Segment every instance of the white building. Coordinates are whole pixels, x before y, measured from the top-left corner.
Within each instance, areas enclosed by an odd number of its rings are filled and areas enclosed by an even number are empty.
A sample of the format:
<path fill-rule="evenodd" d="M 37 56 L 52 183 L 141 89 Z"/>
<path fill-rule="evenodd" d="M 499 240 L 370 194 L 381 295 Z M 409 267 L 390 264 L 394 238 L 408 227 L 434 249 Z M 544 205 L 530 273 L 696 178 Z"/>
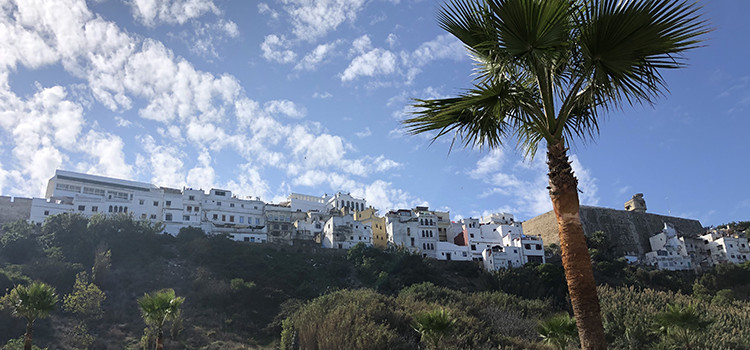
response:
<path fill-rule="evenodd" d="M 727 263 L 740 264 L 750 260 L 750 247 L 747 238 L 739 236 L 725 230 L 715 229 L 699 237 L 699 242 L 702 241 L 703 245 L 702 250 L 709 260 L 712 266 L 721 263 Z"/>
<path fill-rule="evenodd" d="M 267 239 L 265 218 L 263 212 L 265 204 L 257 198 L 239 199 L 227 190 L 213 189 L 207 194 L 200 190 L 159 187 L 145 183 L 58 170 L 49 181 L 46 194 L 47 199 L 33 199 L 29 221 L 40 223 L 48 216 L 66 212 L 79 213 L 89 216 L 100 213 L 106 215 L 117 213 L 129 214 L 135 219 L 165 223 L 164 233 L 176 235 L 181 228 L 190 226 L 202 228 L 207 234 L 216 234 L 225 233 L 235 240 L 264 243 Z"/>
<path fill-rule="evenodd" d="M 368 246 L 372 246 L 372 233 L 370 225 L 366 223 L 355 221 L 352 214 L 346 215 L 336 215 L 329 217 L 323 228 L 322 248 L 345 249 L 349 249 L 358 243 L 362 243 Z"/>
<path fill-rule="evenodd" d="M 662 231 L 649 238 L 651 247 L 651 251 L 645 254 L 644 263 L 655 267 L 661 270 L 689 270 L 694 268 L 693 262 L 689 254 L 685 244 L 685 240 L 678 237 L 677 232 L 673 225 L 665 223 Z"/>
<path fill-rule="evenodd" d="M 439 241 L 438 220 L 438 216 L 426 207 L 419 206 L 413 209 L 402 209 L 391 211 L 385 215 L 386 223 L 386 231 L 388 242 L 391 245 L 404 247 L 415 253 L 421 254 L 423 257 L 438 258 L 437 250 Z"/>

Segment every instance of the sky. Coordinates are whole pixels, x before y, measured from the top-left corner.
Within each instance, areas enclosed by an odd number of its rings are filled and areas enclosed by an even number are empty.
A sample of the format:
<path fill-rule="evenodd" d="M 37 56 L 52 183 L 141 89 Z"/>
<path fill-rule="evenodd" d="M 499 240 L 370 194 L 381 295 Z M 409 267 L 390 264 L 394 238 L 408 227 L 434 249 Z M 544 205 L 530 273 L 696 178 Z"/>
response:
<path fill-rule="evenodd" d="M 406 135 L 400 121 L 410 116 L 412 99 L 451 97 L 472 86 L 472 62 L 461 43 L 440 29 L 434 17 L 442 2 L 423 0 L 128 0 L 35 0 L 0 0 L 0 194 L 42 198 L 47 181 L 57 168 L 181 188 L 220 188 L 278 204 L 291 193 L 318 195 L 347 191 L 381 210 L 428 205 L 431 209 L 449 210 L 454 219 L 504 211 L 524 220 L 551 210 L 543 151 L 530 161 L 511 144 L 496 150 L 450 147 L 451 137 L 431 143 L 429 137 Z M 703 11 L 713 29 L 703 47 L 686 54 L 689 67 L 663 73 L 670 91 L 652 105 L 629 107 L 608 114 L 595 141 L 574 144 L 571 151 L 582 204 L 621 209 L 634 193 L 643 193 L 649 212 L 698 219 L 705 226 L 750 219 L 750 117 L 750 44 L 750 27 L 745 24 L 750 2 L 742 0 L 703 1 Z"/>

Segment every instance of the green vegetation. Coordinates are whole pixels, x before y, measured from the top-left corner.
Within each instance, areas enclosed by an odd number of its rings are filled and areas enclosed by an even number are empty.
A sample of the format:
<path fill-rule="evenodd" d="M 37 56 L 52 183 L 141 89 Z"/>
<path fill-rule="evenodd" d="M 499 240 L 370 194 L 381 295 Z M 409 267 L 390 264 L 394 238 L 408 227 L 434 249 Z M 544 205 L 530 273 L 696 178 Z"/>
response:
<path fill-rule="evenodd" d="M 159 227 L 120 216 L 87 218 L 63 215 L 52 218 L 40 230 L 21 223 L 4 226 L 10 243 L 24 240 L 29 252 L 16 256 L 0 255 L 0 287 L 9 290 L 41 280 L 62 294 L 61 308 L 34 322 L 33 341 L 41 347 L 75 349 L 133 349 L 154 348 L 158 333 L 158 317 L 148 321 L 146 330 L 139 309 L 138 297 L 167 289 L 165 300 L 184 298 L 178 317 L 168 317 L 162 328 L 164 349 L 340 348 L 367 349 L 381 347 L 401 349 L 431 348 L 450 349 L 550 349 L 538 332 L 539 323 L 559 313 L 571 312 L 561 264 L 530 264 L 516 269 L 487 273 L 475 262 L 448 262 L 425 259 L 401 249 L 385 250 L 360 245 L 346 252 L 287 246 L 259 245 L 231 241 L 222 236 L 207 236 L 199 229 L 187 228 L 176 237 L 157 234 Z M 701 274 L 646 270 L 629 266 L 595 272 L 607 286 L 599 288 L 606 335 L 612 349 L 677 348 L 750 348 L 748 333 L 750 264 L 718 266 L 715 270 Z M 678 328 L 663 328 L 656 322 L 661 314 L 669 311 L 669 304 L 695 307 L 707 330 L 691 330 L 689 344 Z M 0 312 L 0 343 L 9 349 L 22 348 L 25 321 Z M 604 235 L 595 235 L 591 255 L 595 267 L 611 261 Z M 430 333 L 441 322 L 420 322 L 423 316 L 441 312 L 432 321 L 449 320 L 451 331 Z"/>
<path fill-rule="evenodd" d="M 429 312 L 417 314 L 414 318 L 412 326 L 419 334 L 420 332 L 422 342 L 432 345 L 433 349 L 438 350 L 441 339 L 447 335 L 451 330 L 456 321 L 446 310 L 441 308 Z"/>
<path fill-rule="evenodd" d="M 12 315 L 19 318 L 25 318 L 27 323 L 24 338 L 24 350 L 32 350 L 33 327 L 34 323 L 37 319 L 47 318 L 54 308 L 58 301 L 58 297 L 56 293 L 55 288 L 44 283 L 36 281 L 28 285 L 19 285 L 14 288 L 6 295 L 0 301 L 5 309 L 9 309 Z"/>
<path fill-rule="evenodd" d="M 577 337 L 577 332 L 575 320 L 566 313 L 561 313 L 540 321 L 538 328 L 539 335 L 545 343 L 552 345 L 558 350 L 563 350 L 567 349 L 570 343 L 574 342 Z"/>
<path fill-rule="evenodd" d="M 146 294 L 137 301 L 144 321 L 149 327 L 148 335 L 155 335 L 155 350 L 161 350 L 164 348 L 163 329 L 167 322 L 176 323 L 180 318 L 180 306 L 185 302 L 185 297 L 177 297 L 173 289 L 165 289 L 148 294 Z M 147 339 L 144 343 L 148 344 L 150 343 Z"/>

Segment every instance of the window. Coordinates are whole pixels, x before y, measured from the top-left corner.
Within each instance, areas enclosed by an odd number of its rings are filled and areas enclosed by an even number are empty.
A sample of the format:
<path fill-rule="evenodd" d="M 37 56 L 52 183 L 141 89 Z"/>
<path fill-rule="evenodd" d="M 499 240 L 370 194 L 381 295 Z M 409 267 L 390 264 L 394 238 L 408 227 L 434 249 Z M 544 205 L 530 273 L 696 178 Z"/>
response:
<path fill-rule="evenodd" d="M 94 212 L 98 212 L 98 206 L 92 206 L 91 211 Z"/>
<path fill-rule="evenodd" d="M 113 191 L 109 191 L 109 195 L 113 197 L 115 199 L 128 200 L 130 196 L 128 193 Z"/>
<path fill-rule="evenodd" d="M 286 230 L 288 229 L 288 225 L 284 224 L 282 224 L 281 227 L 282 230 Z"/>
<path fill-rule="evenodd" d="M 150 219 L 155 220 L 157 218 L 156 214 L 151 214 L 150 217 Z"/>
<path fill-rule="evenodd" d="M 474 238 L 474 234 L 470 234 L 470 237 L 473 238 Z"/>
<path fill-rule="evenodd" d="M 99 189 L 88 187 L 83 187 L 83 193 L 86 194 L 90 194 L 100 196 L 105 196 L 105 191 L 101 189 Z"/>
<path fill-rule="evenodd" d="M 221 206 L 221 202 L 217 202 L 217 206 Z"/>
<path fill-rule="evenodd" d="M 165 221 L 172 221 L 172 215 L 171 213 L 167 213 L 165 216 Z"/>
<path fill-rule="evenodd" d="M 224 191 L 218 191 L 218 190 L 214 192 L 215 195 L 220 196 L 225 196 L 226 194 L 226 192 Z"/>
<path fill-rule="evenodd" d="M 232 222 L 234 222 L 234 218 L 235 218 L 233 215 L 229 217 L 229 221 Z"/>
<path fill-rule="evenodd" d="M 61 184 L 59 182 L 56 186 L 56 189 L 61 190 L 73 192 L 80 192 L 82 187 L 78 186 L 65 184 Z"/>
<path fill-rule="evenodd" d="M 213 220 L 217 220 L 218 219 L 218 215 L 217 214 L 213 214 Z"/>
<path fill-rule="evenodd" d="M 45 216 L 49 215 L 50 211 L 49 213 L 49 210 L 45 210 L 44 213 Z"/>
<path fill-rule="evenodd" d="M 244 239 L 242 239 L 246 242 L 249 242 L 250 240 L 250 238 L 248 237 L 244 237 Z"/>
<path fill-rule="evenodd" d="M 474 250 L 472 251 L 476 250 L 476 245 L 474 244 L 471 245 L 471 250 Z"/>
<path fill-rule="evenodd" d="M 110 213 L 113 212 L 113 207 L 111 204 L 109 207 L 109 210 L 108 210 Z"/>
<path fill-rule="evenodd" d="M 191 201 L 195 200 L 195 196 L 191 195 L 189 197 L 190 202 Z"/>
<path fill-rule="evenodd" d="M 230 207 L 235 207 L 235 204 L 234 203 L 230 203 Z"/>
<path fill-rule="evenodd" d="M 197 207 L 194 207 L 194 211 L 197 212 L 199 212 L 199 207 L 195 206 Z"/>
<path fill-rule="evenodd" d="M 156 201 L 153 201 L 153 206 L 158 206 L 159 204 L 158 203 L 160 202 Z"/>
<path fill-rule="evenodd" d="M 220 220 L 225 221 L 226 221 L 226 215 L 222 215 L 222 219 Z"/>
<path fill-rule="evenodd" d="M 139 205 L 144 205 L 144 201 L 145 202 L 142 198 L 140 201 L 139 199 Z"/>
<path fill-rule="evenodd" d="M 189 221 L 190 219 L 189 215 L 183 215 L 183 221 Z"/>
<path fill-rule="evenodd" d="M 243 216 L 239 216 L 239 223 L 244 223 L 244 218 Z"/>
<path fill-rule="evenodd" d="M 530 250 L 531 248 L 530 244 L 525 244 L 524 247 L 526 250 Z"/>
<path fill-rule="evenodd" d="M 83 211 L 85 210 L 85 206 L 81 205 L 79 205 L 78 208 L 79 211 Z"/>
<path fill-rule="evenodd" d="M 536 244 L 535 248 L 537 249 L 535 250 L 541 250 L 542 249 L 540 244 Z"/>
<path fill-rule="evenodd" d="M 256 221 L 256 225 L 260 225 L 260 218 L 256 218 L 255 221 Z"/>
<path fill-rule="evenodd" d="M 165 205 L 166 207 L 170 207 L 171 205 L 171 201 L 165 201 Z"/>

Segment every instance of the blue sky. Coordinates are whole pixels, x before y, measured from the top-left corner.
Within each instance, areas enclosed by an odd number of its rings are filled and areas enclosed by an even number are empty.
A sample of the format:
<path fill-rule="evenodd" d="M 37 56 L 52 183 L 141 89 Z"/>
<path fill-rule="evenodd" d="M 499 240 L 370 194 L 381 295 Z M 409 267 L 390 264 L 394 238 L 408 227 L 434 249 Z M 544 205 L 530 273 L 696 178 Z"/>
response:
<path fill-rule="evenodd" d="M 551 209 L 546 188 L 544 154 L 526 162 L 513 147 L 493 151 L 455 148 L 449 155 L 449 138 L 431 144 L 426 137 L 405 135 L 399 122 L 410 114 L 409 99 L 449 97 L 470 86 L 472 64 L 460 43 L 440 30 L 434 18 L 440 2 L 401 0 L 289 0 L 273 1 L 181 0 L 83 1 L 79 0 L 9 1 L 0 3 L 0 194 L 19 196 L 42 196 L 46 183 L 57 168 L 149 182 L 162 186 L 229 189 L 242 196 L 260 196 L 264 201 L 280 202 L 291 192 L 320 195 L 341 190 L 364 198 L 381 210 L 427 205 L 464 217 L 505 210 L 524 220 Z M 619 208 L 635 193 L 643 192 L 650 212 L 695 218 L 707 225 L 750 219 L 749 159 L 750 68 L 747 63 L 749 29 L 744 23 L 750 2 L 736 0 L 704 1 L 705 12 L 715 30 L 708 35 L 707 47 L 688 53 L 689 68 L 664 73 L 671 92 L 652 106 L 638 106 L 609 114 L 595 142 L 573 146 L 574 169 L 580 180 L 582 204 Z"/>

